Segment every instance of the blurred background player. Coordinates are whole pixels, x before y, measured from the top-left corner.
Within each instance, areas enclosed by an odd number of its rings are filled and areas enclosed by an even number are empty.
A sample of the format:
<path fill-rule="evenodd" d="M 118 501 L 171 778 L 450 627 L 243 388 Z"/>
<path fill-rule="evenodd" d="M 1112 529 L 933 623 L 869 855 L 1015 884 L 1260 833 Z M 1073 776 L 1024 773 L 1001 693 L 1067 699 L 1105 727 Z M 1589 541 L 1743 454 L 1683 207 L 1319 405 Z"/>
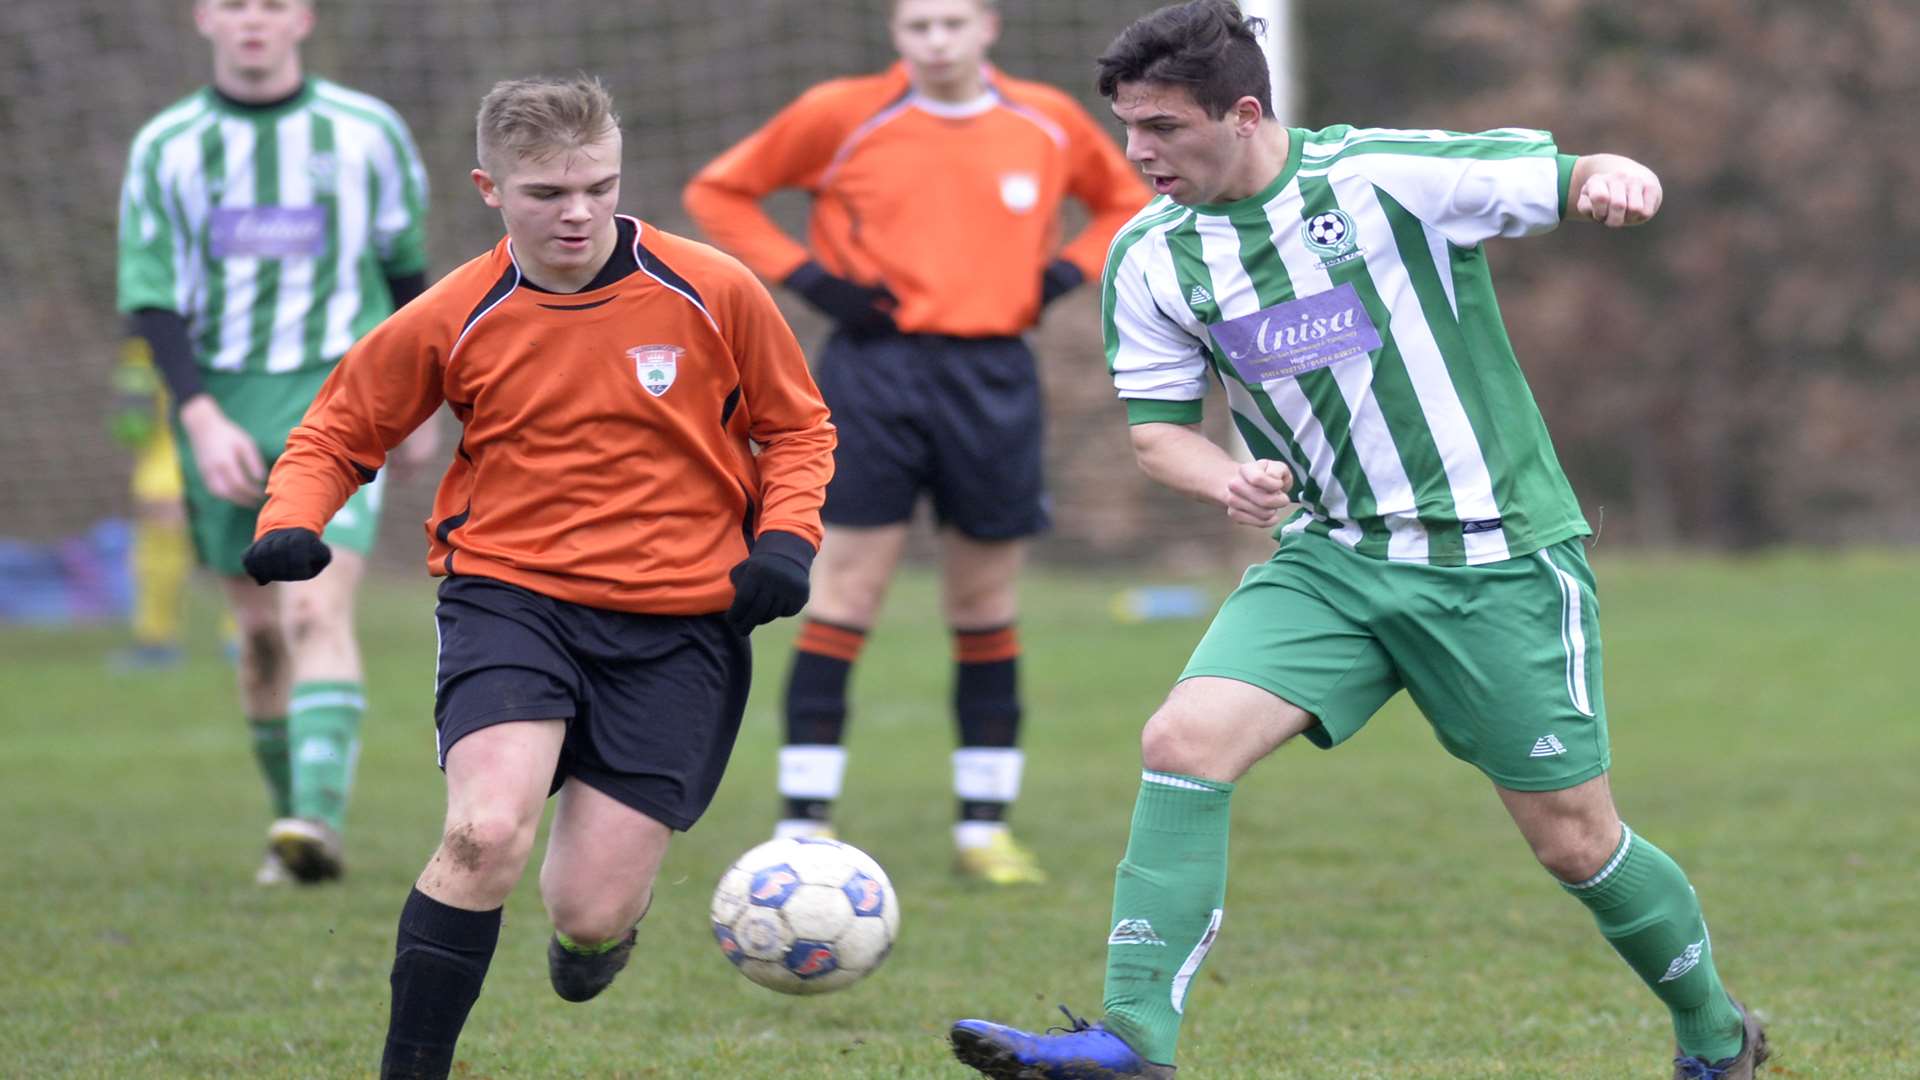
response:
<path fill-rule="evenodd" d="M 188 538 L 181 478 L 170 427 L 168 399 L 143 337 L 127 338 L 112 378 L 114 399 L 108 425 L 114 438 L 135 455 L 130 483 L 132 534 L 129 568 L 132 588 L 131 645 L 115 653 L 110 662 L 116 670 L 131 671 L 172 667 L 184 657 L 182 634 L 184 599 L 193 559 Z"/>
<path fill-rule="evenodd" d="M 1102 281 L 1105 348 L 1142 471 L 1244 525 L 1277 529 L 1278 552 L 1246 572 L 1140 736 L 1143 770 L 1126 851 L 1116 873 L 1102 1021 L 1041 1034 L 965 1019 L 950 1032 L 956 1055 L 989 1077 L 1170 1077 L 1190 989 L 1224 922 L 1231 793 L 1249 768 L 1298 735 L 1326 750 L 1342 744 L 1404 688 L 1450 753 L 1482 771 L 1542 867 L 1592 914 L 1602 935 L 1671 1014 L 1677 1080 L 1750 1080 L 1768 1052 L 1763 1029 L 1722 987 L 1700 902 L 1678 864 L 1622 822 L 1612 796 L 1596 585 L 1582 542 L 1588 528 L 1509 342 L 1487 269 L 1485 241 L 1542 234 L 1566 220 L 1635 227 L 1659 212 L 1663 187 L 1649 168 L 1617 154 L 1564 155 L 1547 132 L 1512 127 L 1481 133 L 1285 127 L 1274 119 L 1259 19 L 1244 19 L 1232 0 L 1199 0 L 1163 8 L 1131 24 L 1099 59 L 1099 89 L 1127 130 L 1127 151 L 1161 195 L 1115 241 Z M 1223 386 L 1237 427 L 1258 460 L 1240 464 L 1198 428 L 1211 383 Z M 1308 827 L 1338 826 L 1339 806 L 1311 809 Z"/>
<path fill-rule="evenodd" d="M 1014 841 L 1004 820 L 1021 784 L 1016 577 L 1028 538 L 1050 524 L 1042 476 L 1043 408 L 1034 358 L 1019 335 L 1036 323 L 1044 306 L 1097 272 L 1112 234 L 1148 197 L 1139 179 L 1085 111 L 1057 89 L 1007 77 L 985 61 L 1000 26 L 991 0 L 897 0 L 889 27 L 901 61 L 880 74 L 834 80 L 814 87 L 699 173 L 685 190 L 685 208 L 715 243 L 803 297 L 836 324 L 816 367 L 841 438 L 824 511 L 826 531 L 785 694 L 786 741 L 778 774 L 785 810 L 775 836 L 830 833 L 831 807 L 843 784 L 848 681 L 902 554 L 915 502 L 929 492 L 941 531 L 944 615 L 953 633 L 957 869 L 1001 885 L 1045 880 L 1030 852 Z M 784 187 L 812 194 L 809 246 L 794 241 L 762 210 L 759 200 Z M 1062 248 L 1060 208 L 1070 194 L 1092 215 L 1086 228 Z"/>
<path fill-rule="evenodd" d="M 275 813 L 260 882 L 329 880 L 342 872 L 342 832 L 364 704 L 360 658 L 353 630 L 353 595 L 378 526 L 379 485 L 362 488 L 328 528 L 343 555 L 328 573 L 309 583 L 261 591 L 240 574 L 268 469 L 329 371 L 354 340 L 424 288 L 426 179 L 411 137 L 397 113 L 375 98 L 302 73 L 300 46 L 314 23 L 306 0 L 202 0 L 194 5 L 195 25 L 212 46 L 213 83 L 169 107 L 142 128 L 131 147 L 121 203 L 118 306 L 145 342 L 171 396 L 190 533 L 199 560 L 218 574 L 239 634 L 238 677 L 241 702 Z M 423 459 L 437 449 L 430 424 L 408 452 Z"/>
<path fill-rule="evenodd" d="M 596 997 L 628 962 L 668 841 L 703 815 L 729 762 L 750 686 L 750 631 L 804 606 L 835 437 L 802 352 L 764 286 L 731 257 L 618 213 L 623 141 L 610 98 L 596 79 L 497 83 L 480 104 L 473 180 L 485 204 L 500 211 L 508 236 L 377 329 L 347 356 L 287 445 L 245 565 L 260 581 L 310 578 L 330 557 L 318 530 L 404 436 L 448 399 L 462 427 L 461 446 L 434 499 L 428 567 L 440 577 L 435 718 L 448 795 L 444 836 L 400 913 L 383 1078 L 444 1078 L 497 944 L 503 905 L 525 868 L 548 796 L 558 795 L 539 884 L 554 931 L 547 953 L 553 989 L 574 1003 Z"/>

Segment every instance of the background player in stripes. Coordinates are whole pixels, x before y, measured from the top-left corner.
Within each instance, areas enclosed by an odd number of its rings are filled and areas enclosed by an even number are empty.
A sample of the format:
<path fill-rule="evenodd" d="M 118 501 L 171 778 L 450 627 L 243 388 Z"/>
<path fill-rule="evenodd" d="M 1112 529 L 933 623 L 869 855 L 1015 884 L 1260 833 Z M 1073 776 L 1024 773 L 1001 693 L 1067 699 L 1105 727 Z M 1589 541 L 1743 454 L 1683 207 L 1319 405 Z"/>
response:
<path fill-rule="evenodd" d="M 902 60 L 885 72 L 817 85 L 698 174 L 685 191 L 686 208 L 710 237 L 770 280 L 784 283 L 832 319 L 836 327 L 817 363 L 821 385 L 841 434 L 838 467 L 824 510 L 827 533 L 785 695 L 787 745 L 781 752 L 779 784 L 786 808 L 775 835 L 823 833 L 844 775 L 847 683 L 904 549 L 909 519 L 922 492 L 930 495 L 941 530 L 944 615 L 953 632 L 954 708 L 960 746 L 954 755 L 956 868 L 964 874 L 1003 885 L 1044 879 L 1031 853 L 1013 839 L 1004 819 L 1021 783 L 1016 579 L 1028 538 L 1049 525 L 1042 473 L 1043 411 L 1034 359 L 1020 336 L 1052 301 L 1095 272 L 1113 231 L 1144 202 L 1145 192 L 1109 139 L 1070 97 L 1050 87 L 1008 77 L 986 63 L 999 23 L 991 0 L 897 0 L 889 27 Z M 788 238 L 758 204 L 781 188 L 802 188 L 813 196 L 809 245 Z M 1092 212 L 1087 228 L 1062 246 L 1058 211 L 1069 194 Z"/>
<path fill-rule="evenodd" d="M 273 808 L 268 855 L 256 878 L 263 883 L 327 880 L 343 871 L 341 839 L 365 702 L 352 599 L 378 525 L 379 486 L 363 488 L 328 528 L 343 557 L 311 583 L 262 590 L 245 578 L 240 559 L 251 537 L 267 471 L 328 371 L 355 339 L 424 288 L 426 179 L 410 134 L 397 113 L 375 98 L 303 73 L 299 47 L 315 22 L 307 0 L 199 0 L 193 16 L 212 49 L 213 83 L 169 107 L 142 128 L 131 148 L 121 202 L 118 306 L 145 340 L 171 394 L 192 539 L 200 562 L 217 572 L 239 632 L 238 676 L 241 702 Z M 430 458 L 437 450 L 432 424 L 397 458 L 402 466 Z"/>
<path fill-rule="evenodd" d="M 462 425 L 462 441 L 435 498 L 428 563 L 439 587 L 435 718 L 448 795 L 444 835 L 400 912 L 383 1077 L 444 1077 L 498 941 L 503 904 L 524 871 L 548 796 L 559 794 L 539 877 L 541 898 L 555 927 L 547 958 L 555 992 L 575 1003 L 597 996 L 627 963 L 669 840 L 704 814 L 731 754 L 749 689 L 751 629 L 804 605 L 835 435 L 798 345 L 763 285 L 732 257 L 619 214 L 622 139 L 609 96 L 595 79 L 501 82 L 480 103 L 474 182 L 485 204 L 500 211 L 508 235 L 376 329 L 339 364 L 274 468 L 247 570 L 266 580 L 309 578 L 329 559 L 318 529 L 406 435 L 447 401 Z"/>
<path fill-rule="evenodd" d="M 1675 861 L 1622 824 L 1612 799 L 1594 581 L 1580 539 L 1589 533 L 1507 341 L 1486 269 L 1485 240 L 1547 232 L 1563 219 L 1638 226 L 1660 210 L 1661 184 L 1648 168 L 1618 155 L 1565 156 L 1545 132 L 1510 128 L 1478 134 L 1350 128 L 1288 129 L 1272 119 L 1258 24 L 1225 0 L 1201 0 L 1160 10 L 1128 27 L 1100 60 L 1100 86 L 1128 133 L 1128 150 L 1161 195 L 1122 231 L 1108 258 L 1103 293 L 1107 354 L 1144 471 L 1246 525 L 1280 528 L 1274 559 L 1249 569 L 1142 734 L 1143 775 L 1126 854 L 1117 871 L 1103 1022 L 1043 1036 L 972 1019 L 954 1025 L 955 1053 L 987 1075 L 1145 1076 L 1170 1074 L 1189 987 L 1223 923 L 1230 793 L 1248 768 L 1299 734 L 1327 749 L 1354 734 L 1389 697 L 1406 688 L 1448 751 L 1482 770 L 1543 867 L 1593 914 L 1603 935 L 1669 1010 L 1678 1044 L 1676 1078 L 1749 1078 L 1767 1053 L 1763 1029 L 1722 987 L 1699 900 Z M 1209 379 L 1218 379 L 1256 461 L 1241 465 L 1197 429 Z M 1339 806 L 1327 806 L 1314 827 L 1337 826 Z"/>

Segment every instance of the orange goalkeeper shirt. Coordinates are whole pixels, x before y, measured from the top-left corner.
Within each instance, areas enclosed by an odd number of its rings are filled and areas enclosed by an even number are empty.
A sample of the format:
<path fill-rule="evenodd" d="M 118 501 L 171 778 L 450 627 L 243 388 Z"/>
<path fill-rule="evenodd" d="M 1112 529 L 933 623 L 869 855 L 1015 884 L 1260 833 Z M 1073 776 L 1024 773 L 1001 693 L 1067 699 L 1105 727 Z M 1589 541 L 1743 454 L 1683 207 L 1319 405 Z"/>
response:
<path fill-rule="evenodd" d="M 771 281 L 783 281 L 810 256 L 761 209 L 760 200 L 779 188 L 802 188 L 813 194 L 809 235 L 811 257 L 835 275 L 888 288 L 900 302 L 894 320 L 904 332 L 977 337 L 1018 335 L 1039 318 L 1041 273 L 1056 255 L 1074 263 L 1090 280 L 1099 278 L 1112 235 L 1150 198 L 1143 181 L 1114 144 L 1069 96 L 1051 87 L 1008 77 L 988 67 L 987 92 L 979 102 L 955 107 L 915 94 L 903 62 L 882 74 L 829 81 L 810 89 L 759 130 L 699 171 L 684 193 L 685 207 L 709 238 Z M 1059 210 L 1066 194 L 1088 207 L 1090 223 L 1062 248 Z"/>
<path fill-rule="evenodd" d="M 763 286 L 737 261 L 707 246 L 621 217 L 616 228 L 635 269 L 614 281 L 565 295 L 539 291 L 524 283 L 508 240 L 451 273 L 356 344 L 330 375 L 272 471 L 256 535 L 287 526 L 320 530 L 353 491 L 382 467 L 387 453 L 446 401 L 464 429 L 427 524 L 430 572 L 496 578 L 562 600 L 605 609 L 662 614 L 701 614 L 725 610 L 733 596 L 728 571 L 748 553 L 749 538 L 769 529 L 791 532 L 819 545 L 821 500 L 832 471 L 835 432 L 796 341 Z"/>

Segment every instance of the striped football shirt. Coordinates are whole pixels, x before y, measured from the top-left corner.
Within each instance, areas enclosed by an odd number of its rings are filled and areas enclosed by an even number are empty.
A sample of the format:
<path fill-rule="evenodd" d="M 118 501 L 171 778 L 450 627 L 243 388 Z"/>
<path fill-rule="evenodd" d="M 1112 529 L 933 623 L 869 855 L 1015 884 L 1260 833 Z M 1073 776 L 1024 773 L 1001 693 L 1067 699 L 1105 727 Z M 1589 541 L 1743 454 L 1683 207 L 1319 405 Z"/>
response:
<path fill-rule="evenodd" d="M 153 307 L 185 315 L 198 361 L 204 369 L 231 372 L 286 372 L 329 366 L 393 309 L 386 278 L 425 271 L 423 229 L 428 184 L 417 148 L 399 114 L 378 99 L 322 79 L 310 79 L 290 100 L 261 108 L 240 105 L 205 87 L 160 113 L 142 129 L 132 144 L 121 198 L 117 306 L 124 313 Z"/>
<path fill-rule="evenodd" d="M 1480 564 L 1512 558 L 1589 531 L 1507 338 L 1492 289 L 1483 241 L 1545 232 L 1562 219 L 1574 157 L 1560 154 L 1548 132 L 1508 128 L 1474 134 L 1336 126 L 1317 131 L 1292 129 L 1288 162 L 1266 190 L 1228 205 L 1181 206 L 1161 196 L 1135 216 L 1109 249 L 1101 308 L 1109 370 L 1133 422 L 1198 423 L 1210 375 L 1223 385 L 1236 425 L 1255 456 L 1288 464 L 1301 509 L 1278 533 L 1316 532 L 1373 558 L 1444 565 Z"/>

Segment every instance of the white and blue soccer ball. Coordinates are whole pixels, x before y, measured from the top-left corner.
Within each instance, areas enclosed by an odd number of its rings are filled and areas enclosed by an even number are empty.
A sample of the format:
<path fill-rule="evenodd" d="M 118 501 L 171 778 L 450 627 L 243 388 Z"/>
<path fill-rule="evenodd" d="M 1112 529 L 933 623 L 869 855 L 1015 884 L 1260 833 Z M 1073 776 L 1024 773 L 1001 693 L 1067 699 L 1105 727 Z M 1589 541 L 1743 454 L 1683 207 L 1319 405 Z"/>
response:
<path fill-rule="evenodd" d="M 849 844 L 830 839 L 786 838 L 764 842 L 745 853 L 723 874 L 715 890 L 710 909 L 713 933 L 723 953 L 747 979 L 777 991 L 801 996 L 844 988 L 872 973 L 889 954 L 901 921 L 895 892 L 884 870 L 868 855 Z"/>

